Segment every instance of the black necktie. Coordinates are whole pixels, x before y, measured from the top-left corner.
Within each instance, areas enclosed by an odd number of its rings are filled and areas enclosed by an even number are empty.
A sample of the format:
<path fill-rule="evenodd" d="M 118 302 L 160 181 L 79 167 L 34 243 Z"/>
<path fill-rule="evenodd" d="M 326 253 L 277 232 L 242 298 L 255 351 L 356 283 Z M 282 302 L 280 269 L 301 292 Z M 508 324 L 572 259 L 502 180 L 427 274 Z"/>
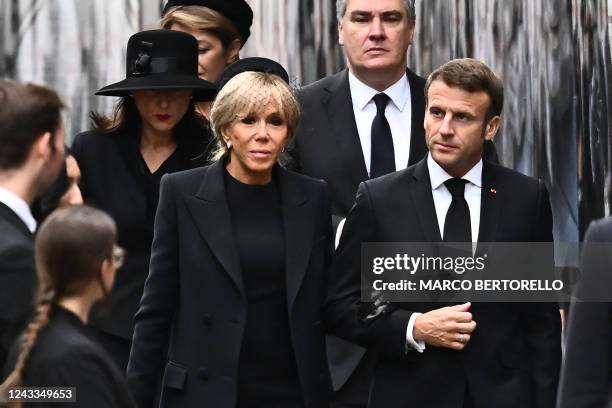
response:
<path fill-rule="evenodd" d="M 377 107 L 377 113 L 372 123 L 371 132 L 371 152 L 370 177 L 375 178 L 395 171 L 395 163 L 393 141 L 389 124 L 385 116 L 385 108 L 390 98 L 384 93 L 380 93 L 372 97 Z"/>
<path fill-rule="evenodd" d="M 445 218 L 444 228 L 443 241 L 448 242 L 472 242 L 471 233 L 471 227 L 469 207 L 464 197 L 465 184 L 467 183 L 467 180 L 456 178 L 448 179 L 444 184 L 452 195 L 452 201 Z"/>

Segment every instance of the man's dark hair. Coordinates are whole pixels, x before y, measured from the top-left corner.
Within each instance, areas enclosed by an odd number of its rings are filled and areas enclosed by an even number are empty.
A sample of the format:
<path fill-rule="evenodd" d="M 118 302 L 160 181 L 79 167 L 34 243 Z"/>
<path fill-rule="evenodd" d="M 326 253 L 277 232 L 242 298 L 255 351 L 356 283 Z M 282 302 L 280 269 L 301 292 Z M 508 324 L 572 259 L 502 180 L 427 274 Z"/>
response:
<path fill-rule="evenodd" d="M 503 83 L 487 65 L 477 59 L 466 58 L 452 60 L 443 65 L 430 74 L 425 85 L 425 97 L 427 102 L 429 88 L 434 81 L 440 80 L 450 87 L 455 87 L 468 92 L 477 92 L 482 91 L 488 94 L 490 98 L 490 105 L 485 120 L 487 122 L 492 118 L 501 114 L 503 106 Z"/>
<path fill-rule="evenodd" d="M 34 144 L 39 137 L 46 132 L 52 132 L 51 145 L 53 148 L 55 135 L 61 124 L 61 111 L 65 107 L 56 92 L 47 87 L 31 84 L 25 84 L 7 80 L 0 80 L 0 170 L 9 170 L 18 168 L 24 164 Z"/>

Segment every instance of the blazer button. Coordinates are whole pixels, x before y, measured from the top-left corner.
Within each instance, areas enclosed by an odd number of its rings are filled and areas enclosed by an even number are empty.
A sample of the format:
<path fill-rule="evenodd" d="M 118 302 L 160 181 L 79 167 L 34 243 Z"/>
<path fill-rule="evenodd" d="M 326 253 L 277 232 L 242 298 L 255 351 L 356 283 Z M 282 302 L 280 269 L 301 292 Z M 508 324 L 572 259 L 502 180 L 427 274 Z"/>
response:
<path fill-rule="evenodd" d="M 313 324 L 313 328 L 314 332 L 318 334 L 318 333 L 322 331 L 323 327 L 321 326 L 323 326 L 321 321 L 317 321 Z"/>
<path fill-rule="evenodd" d="M 208 369 L 204 367 L 200 367 L 197 371 L 199 377 L 203 380 L 208 380 L 209 378 L 209 373 Z"/>
<path fill-rule="evenodd" d="M 212 320 L 210 315 L 208 314 L 204 314 L 202 317 L 202 321 L 204 325 L 209 326 L 213 325 L 212 324 Z"/>

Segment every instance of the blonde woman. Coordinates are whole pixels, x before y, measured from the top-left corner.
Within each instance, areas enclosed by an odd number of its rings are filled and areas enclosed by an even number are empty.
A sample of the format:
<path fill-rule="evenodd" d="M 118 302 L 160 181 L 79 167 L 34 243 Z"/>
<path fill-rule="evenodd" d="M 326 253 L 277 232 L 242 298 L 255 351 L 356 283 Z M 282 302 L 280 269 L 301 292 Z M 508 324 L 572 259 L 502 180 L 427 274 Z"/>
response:
<path fill-rule="evenodd" d="M 288 84 L 286 71 L 274 61 L 255 58 L 242 60 L 229 67 L 231 75 L 224 75 L 220 83 L 221 89 L 212 107 L 211 120 L 218 144 L 217 161 L 210 166 L 163 177 L 150 269 L 140 306 L 135 318 L 135 331 L 128 369 L 128 381 L 140 407 L 150 407 L 156 396 L 155 381 L 163 375 L 160 407 L 210 406 L 217 408 L 272 408 L 325 407 L 328 388 L 324 335 L 320 319 L 327 279 L 326 272 L 332 249 L 331 219 L 327 187 L 324 182 L 290 172 L 278 165 L 277 160 L 295 132 L 299 116 L 298 104 Z"/>

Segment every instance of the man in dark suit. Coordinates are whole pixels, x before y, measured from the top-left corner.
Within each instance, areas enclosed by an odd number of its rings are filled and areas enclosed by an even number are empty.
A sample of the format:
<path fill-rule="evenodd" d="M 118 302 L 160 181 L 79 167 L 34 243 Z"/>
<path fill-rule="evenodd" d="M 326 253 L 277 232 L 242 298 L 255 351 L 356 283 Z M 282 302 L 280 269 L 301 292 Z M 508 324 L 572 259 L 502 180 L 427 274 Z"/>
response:
<path fill-rule="evenodd" d="M 565 355 L 560 382 L 558 408 L 603 408 L 612 406 L 612 304 L 608 302 L 588 302 L 592 300 L 602 300 L 609 297 L 611 287 L 612 253 L 609 246 L 612 241 L 612 216 L 592 223 L 586 232 L 581 260 L 582 279 L 579 285 L 579 296 L 584 302 L 576 302 L 571 306 L 567 332 Z M 600 289 L 605 293 L 597 293 Z"/>
<path fill-rule="evenodd" d="M 453 60 L 432 73 L 426 84 L 427 104 L 424 123 L 429 156 L 405 170 L 362 183 L 359 188 L 355 205 L 349 213 L 331 271 L 333 286 L 326 311 L 328 327 L 334 334 L 378 350 L 380 354 L 370 391 L 369 407 L 430 407 L 434 408 L 491 407 L 554 407 L 560 360 L 560 319 L 556 305 L 545 303 L 521 304 L 464 304 L 444 307 L 435 303 L 406 303 L 366 324 L 362 318 L 360 275 L 361 245 L 366 242 L 544 242 L 552 240 L 552 216 L 547 192 L 542 182 L 481 159 L 484 142 L 493 138 L 499 128 L 503 99 L 503 85 L 487 66 L 476 60 Z"/>
<path fill-rule="evenodd" d="M 64 162 L 64 132 L 61 117 L 62 103 L 55 92 L 47 88 L 29 84 L 25 85 L 10 81 L 0 81 L 0 165 L 0 367 L 4 364 L 9 347 L 15 338 L 25 326 L 32 308 L 36 284 L 36 276 L 33 256 L 32 239 L 37 225 L 29 208 L 54 182 Z"/>
<path fill-rule="evenodd" d="M 343 220 L 353 204 L 359 183 L 414 164 L 423 158 L 427 151 L 422 123 L 424 115 L 424 80 L 407 68 L 407 50 L 412 41 L 415 25 L 414 0 L 388 0 L 375 2 L 366 0 L 338 0 L 336 4 L 340 45 L 344 47 L 348 68 L 305 87 L 298 94 L 303 114 L 295 141 L 288 151 L 291 157 L 290 165 L 294 170 L 313 177 L 324 179 L 329 185 L 332 202 L 332 212 L 336 244 L 342 231 Z M 328 354 L 332 381 L 336 395 L 334 401 L 336 407 L 365 406 L 371 373 L 376 357 L 362 348 L 331 336 L 328 340 Z M 497 162 L 494 146 L 488 142 L 486 152 Z"/>

